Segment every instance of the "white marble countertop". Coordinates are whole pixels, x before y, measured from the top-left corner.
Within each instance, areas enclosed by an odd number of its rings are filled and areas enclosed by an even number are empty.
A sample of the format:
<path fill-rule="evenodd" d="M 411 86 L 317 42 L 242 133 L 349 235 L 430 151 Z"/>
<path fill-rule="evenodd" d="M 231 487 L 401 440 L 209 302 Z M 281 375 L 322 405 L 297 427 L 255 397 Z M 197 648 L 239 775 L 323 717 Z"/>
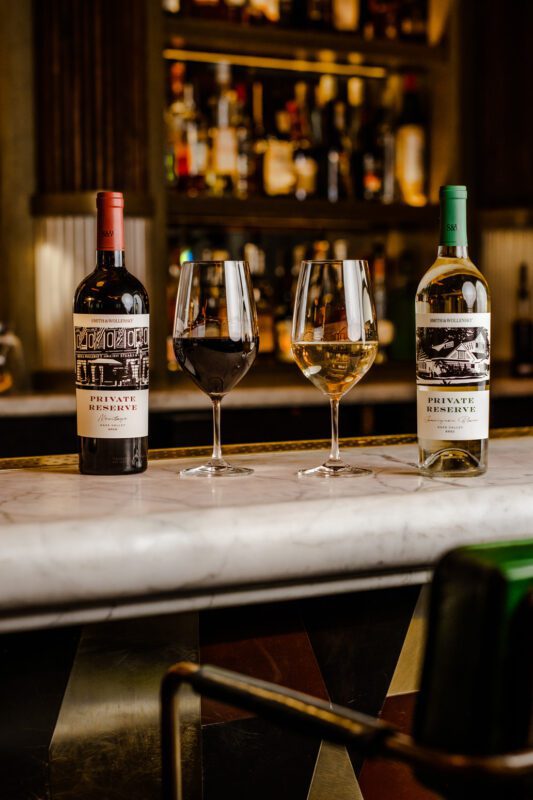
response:
<path fill-rule="evenodd" d="M 325 454 L 319 450 L 254 453 L 231 455 L 231 460 L 256 468 L 252 477 L 217 479 L 180 479 L 179 468 L 198 459 L 175 459 L 156 452 L 145 475 L 126 477 L 92 477 L 79 475 L 71 457 L 55 457 L 40 468 L 22 460 L 23 468 L 0 470 L 0 630 L 14 630 L 236 604 L 426 581 L 437 557 L 458 544 L 533 536 L 533 437 L 527 436 L 491 440 L 489 472 L 482 478 L 426 480 L 415 470 L 415 445 L 380 445 L 345 449 L 347 459 L 374 470 L 371 477 L 329 480 L 297 478 L 296 469 L 317 464 Z"/>

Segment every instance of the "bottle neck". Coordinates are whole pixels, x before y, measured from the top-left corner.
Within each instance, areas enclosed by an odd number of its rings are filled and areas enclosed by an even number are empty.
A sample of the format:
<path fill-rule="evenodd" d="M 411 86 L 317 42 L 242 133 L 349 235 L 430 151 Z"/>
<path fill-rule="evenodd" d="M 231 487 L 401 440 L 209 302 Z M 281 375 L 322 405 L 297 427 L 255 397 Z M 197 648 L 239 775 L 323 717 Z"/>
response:
<path fill-rule="evenodd" d="M 441 196 L 440 207 L 440 225 L 439 256 L 443 256 L 459 258 L 467 257 L 468 240 L 467 235 L 466 198 L 461 198 L 445 196 Z M 441 250 L 446 251 L 441 254 Z"/>
<path fill-rule="evenodd" d="M 440 244 L 438 248 L 438 252 L 437 254 L 438 258 L 446 258 L 469 259 L 468 246 L 464 245 L 444 245 Z"/>
<path fill-rule="evenodd" d="M 96 263 L 97 269 L 125 269 L 125 254 L 123 250 L 96 250 Z"/>

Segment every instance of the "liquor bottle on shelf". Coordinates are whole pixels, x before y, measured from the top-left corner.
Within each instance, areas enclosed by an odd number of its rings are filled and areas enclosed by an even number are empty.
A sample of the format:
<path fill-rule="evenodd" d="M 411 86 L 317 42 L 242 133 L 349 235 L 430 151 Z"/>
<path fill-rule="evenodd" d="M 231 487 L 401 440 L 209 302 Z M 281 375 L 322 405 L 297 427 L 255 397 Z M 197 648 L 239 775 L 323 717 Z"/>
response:
<path fill-rule="evenodd" d="M 230 22 L 239 23 L 243 21 L 246 5 L 246 0 L 223 0 L 224 4 L 224 12 L 223 16 Z"/>
<path fill-rule="evenodd" d="M 397 95 L 397 85 L 399 76 L 390 76 L 385 85 L 381 97 L 380 104 L 377 114 L 377 127 L 376 132 L 378 149 L 381 153 L 382 171 L 381 201 L 385 204 L 392 204 L 397 198 L 395 167 L 396 149 L 395 103 Z"/>
<path fill-rule="evenodd" d="M 267 141 L 264 122 L 263 90 L 263 83 L 258 80 L 254 80 L 252 87 L 252 129 L 253 151 L 253 161 L 250 173 L 250 193 L 257 195 L 264 195 L 264 183 L 263 179 L 264 171 L 264 160 L 266 151 L 268 146 Z"/>
<path fill-rule="evenodd" d="M 382 199 L 383 177 L 383 154 L 378 137 L 377 124 L 378 120 L 373 96 L 370 95 L 371 86 L 367 86 L 363 108 L 360 134 L 362 165 L 362 186 L 359 191 L 365 201 L 376 201 Z M 372 92 L 375 93 L 376 87 Z"/>
<path fill-rule="evenodd" d="M 331 0 L 307 0 L 307 25 L 312 28 L 326 29 L 331 27 L 332 9 Z"/>
<path fill-rule="evenodd" d="M 426 164 L 425 157 L 426 139 L 425 128 L 417 77 L 413 74 L 407 74 L 404 79 L 404 89 L 403 106 L 396 134 L 396 176 L 401 197 L 406 204 L 418 207 L 427 204 L 426 185 Z"/>
<path fill-rule="evenodd" d="M 325 239 L 318 239 L 313 242 L 312 247 L 312 260 L 318 261 L 322 261 L 330 259 L 330 254 L 331 246 L 329 241 Z"/>
<path fill-rule="evenodd" d="M 298 25 L 298 17 L 296 16 L 297 8 L 295 0 L 279 0 L 279 24 L 284 27 L 289 27 L 294 24 Z"/>
<path fill-rule="evenodd" d="M 216 64 L 216 72 L 217 94 L 212 104 L 215 108 L 215 125 L 212 132 L 212 142 L 211 159 L 212 163 L 211 176 L 211 190 L 214 195 L 234 195 L 238 169 L 237 161 L 238 155 L 237 131 L 232 122 L 232 105 L 235 101 L 235 94 L 231 89 L 231 69 L 229 64 L 221 62 Z"/>
<path fill-rule="evenodd" d="M 164 114 L 166 133 L 166 145 L 164 158 L 166 183 L 170 186 L 178 186 L 179 164 L 182 152 L 184 134 L 183 129 L 185 73 L 185 65 L 181 62 L 173 62 L 169 71 L 169 86 L 170 100 Z"/>
<path fill-rule="evenodd" d="M 192 250 L 184 249 L 177 247 L 172 250 L 170 255 L 166 289 L 167 327 L 166 354 L 167 366 L 168 372 L 178 372 L 180 368 L 175 357 L 173 345 L 173 327 L 175 312 L 175 307 L 177 291 L 181 269 L 181 264 L 186 261 L 190 261 L 194 258 Z"/>
<path fill-rule="evenodd" d="M 292 315 L 293 305 L 291 293 L 292 293 L 292 276 L 290 263 L 280 263 L 275 271 L 277 300 L 275 314 L 275 335 L 276 359 L 282 363 L 291 363 L 295 360 L 292 351 L 291 335 L 292 331 Z M 287 255 L 290 261 L 290 251 Z"/>
<path fill-rule="evenodd" d="M 335 30 L 346 32 L 353 32 L 357 30 L 359 26 L 360 10 L 360 0 L 332 0 L 332 25 Z"/>
<path fill-rule="evenodd" d="M 225 9 L 223 5 L 223 0 L 190 0 L 189 14 L 194 17 L 199 17 L 209 19 L 222 19 L 225 15 Z"/>
<path fill-rule="evenodd" d="M 518 376 L 531 376 L 533 372 L 533 325 L 528 268 L 527 263 L 521 263 L 519 269 L 519 283 L 517 293 L 517 300 L 516 317 L 512 324 L 513 340 L 513 360 L 512 365 L 514 374 Z"/>
<path fill-rule="evenodd" d="M 164 11 L 170 14 L 176 15 L 180 13 L 182 9 L 182 5 L 180 0 L 162 0 L 161 4 Z"/>
<path fill-rule="evenodd" d="M 374 250 L 372 259 L 373 273 L 373 284 L 375 305 L 378 330 L 378 352 L 376 356 L 376 363 L 385 363 L 388 359 L 388 350 L 394 338 L 394 325 L 388 317 L 387 310 L 386 256 L 384 247 L 382 243 L 378 242 L 374 244 Z"/>
<path fill-rule="evenodd" d="M 335 260 L 342 261 L 348 259 L 348 243 L 346 239 L 341 238 L 333 241 L 332 245 L 333 257 Z"/>
<path fill-rule="evenodd" d="M 291 137 L 293 141 L 294 153 L 294 166 L 296 178 L 295 195 L 298 200 L 303 200 L 316 194 L 318 165 L 313 153 L 311 137 L 311 127 L 307 103 L 307 84 L 301 80 L 295 86 L 295 99 L 287 102 L 286 107 L 291 119 Z"/>
<path fill-rule="evenodd" d="M 479 475 L 487 469 L 489 419 L 490 339 L 490 300 L 487 282 L 468 256 L 466 219 L 466 186 L 443 186 L 440 191 L 441 211 L 441 232 L 437 258 L 421 280 L 416 293 L 417 399 L 419 466 L 422 473 L 431 476 Z"/>
<path fill-rule="evenodd" d="M 247 21 L 253 24 L 279 24 L 281 15 L 280 6 L 280 0 L 248 0 L 244 14 Z"/>
<path fill-rule="evenodd" d="M 328 159 L 330 148 L 329 136 L 333 128 L 333 110 L 338 88 L 336 78 L 330 75 L 322 75 L 318 83 L 315 87 L 315 103 L 310 115 L 312 132 L 313 156 L 317 164 L 317 192 L 320 197 L 327 199 L 329 178 Z"/>
<path fill-rule="evenodd" d="M 290 135 L 291 127 L 291 119 L 288 111 L 283 109 L 277 111 L 275 115 L 277 134 L 268 137 L 266 150 L 263 165 L 263 183 L 265 193 L 269 196 L 287 196 L 293 194 L 296 180 L 293 145 Z"/>
<path fill-rule="evenodd" d="M 388 305 L 391 321 L 394 326 L 394 337 L 389 349 L 391 362 L 415 362 L 415 339 L 412 334 L 415 324 L 415 309 L 411 298 L 415 295 L 419 279 L 418 260 L 415 253 L 409 250 L 402 250 L 398 255 L 391 288 L 388 291 Z"/>
<path fill-rule="evenodd" d="M 414 41 L 427 42 L 427 15 L 428 13 L 427 0 L 403 0 L 400 6 L 400 34 L 402 39 Z"/>
<path fill-rule="evenodd" d="M 367 0 L 364 17 L 363 32 L 364 38 L 369 39 L 379 38 L 393 40 L 398 39 L 399 29 L 399 8 L 401 4 L 400 0 Z"/>
<path fill-rule="evenodd" d="M 335 101 L 326 107 L 326 140 L 329 144 L 327 156 L 327 199 L 331 202 L 336 202 L 347 197 L 349 192 L 350 180 L 349 157 L 344 136 L 346 129 L 346 121 L 345 104 L 341 101 Z"/>
<path fill-rule="evenodd" d="M 183 141 L 180 145 L 180 151 L 181 157 L 178 161 L 178 189 L 191 196 L 197 196 L 205 191 L 209 152 L 207 127 L 197 110 L 194 98 L 194 88 L 192 84 L 187 83 L 184 87 L 182 130 Z"/>
<path fill-rule="evenodd" d="M 117 192 L 99 192 L 97 196 L 97 257 L 95 270 L 81 282 L 75 293 L 73 312 L 76 371 L 77 429 L 78 434 L 80 472 L 88 474 L 127 474 L 145 471 L 147 464 L 149 359 L 149 317 L 148 296 L 140 281 L 126 270 L 124 256 L 123 195 Z"/>
<path fill-rule="evenodd" d="M 26 392 L 30 389 L 30 380 L 28 371 L 26 367 L 23 346 L 20 339 L 11 328 L 9 324 L 0 320 L 0 395 L 11 393 L 20 394 Z"/>
<path fill-rule="evenodd" d="M 234 192 L 235 196 L 242 199 L 246 199 L 254 189 L 255 167 L 255 154 L 251 123 L 247 110 L 247 87 L 243 82 L 236 85 L 236 100 L 232 122 L 236 130 L 237 142 L 237 168 Z"/>
<path fill-rule="evenodd" d="M 347 136 L 349 143 L 350 177 L 350 198 L 363 199 L 363 155 L 361 135 L 363 120 L 363 110 L 364 84 L 362 78 L 354 77 L 348 80 L 347 87 L 347 92 L 349 112 L 349 119 Z"/>

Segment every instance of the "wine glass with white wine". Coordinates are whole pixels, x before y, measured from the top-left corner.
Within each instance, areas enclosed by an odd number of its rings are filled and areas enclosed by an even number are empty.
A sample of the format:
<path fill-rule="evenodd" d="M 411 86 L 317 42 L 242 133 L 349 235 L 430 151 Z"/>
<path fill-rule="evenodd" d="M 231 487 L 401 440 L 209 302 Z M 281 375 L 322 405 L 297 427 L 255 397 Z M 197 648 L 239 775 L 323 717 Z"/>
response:
<path fill-rule="evenodd" d="M 363 377 L 373 364 L 378 349 L 377 320 L 370 282 L 368 262 L 360 260 L 332 260 L 328 261 L 303 261 L 299 276 L 293 317 L 292 346 L 295 360 L 305 376 L 330 399 L 332 424 L 331 451 L 328 460 L 318 467 L 300 471 L 299 476 L 357 476 L 369 474 L 369 470 L 347 464 L 341 460 L 339 452 L 338 421 L 340 399 Z"/>

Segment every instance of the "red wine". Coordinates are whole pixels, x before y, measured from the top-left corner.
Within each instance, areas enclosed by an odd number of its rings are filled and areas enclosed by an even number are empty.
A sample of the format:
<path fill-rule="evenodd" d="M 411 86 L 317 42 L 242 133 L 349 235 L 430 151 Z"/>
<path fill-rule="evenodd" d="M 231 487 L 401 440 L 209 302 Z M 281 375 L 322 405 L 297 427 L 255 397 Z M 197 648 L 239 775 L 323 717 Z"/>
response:
<path fill-rule="evenodd" d="M 255 359 L 258 349 L 258 336 L 251 339 L 245 339 L 233 340 L 229 338 L 192 337 L 186 338 L 174 337 L 174 349 L 177 361 L 203 391 L 212 397 L 220 397 L 232 390 L 248 371 Z"/>
<path fill-rule="evenodd" d="M 74 300 L 74 333 L 75 341 L 77 420 L 80 472 L 87 474 L 126 474 L 142 472 L 147 466 L 148 432 L 149 336 L 149 305 L 147 293 L 140 281 L 126 270 L 124 258 L 123 215 L 123 196 L 116 192 L 100 192 L 97 196 L 97 267 L 77 288 Z"/>

